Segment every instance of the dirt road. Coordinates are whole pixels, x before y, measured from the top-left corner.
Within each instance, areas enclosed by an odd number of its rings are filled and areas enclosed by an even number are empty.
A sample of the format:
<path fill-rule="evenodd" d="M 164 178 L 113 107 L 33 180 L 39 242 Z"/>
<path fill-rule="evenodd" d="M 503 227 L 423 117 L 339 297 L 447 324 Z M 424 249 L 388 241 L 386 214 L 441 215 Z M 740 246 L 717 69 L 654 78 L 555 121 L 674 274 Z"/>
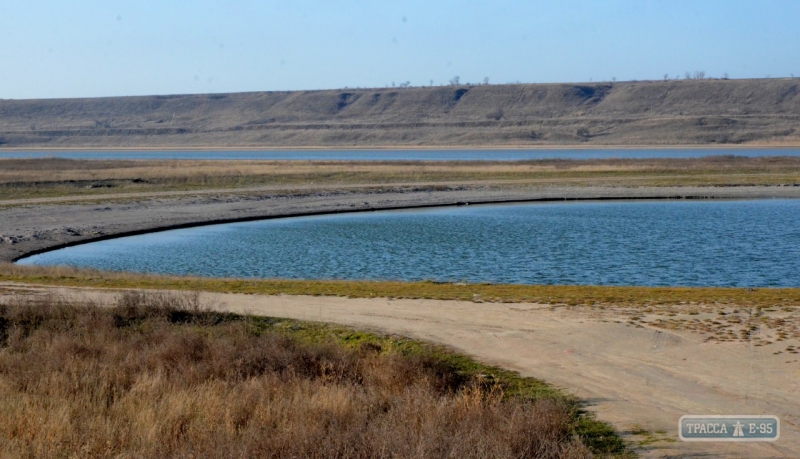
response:
<path fill-rule="evenodd" d="M 203 301 L 222 309 L 236 312 L 342 324 L 442 343 L 490 363 L 497 364 L 552 383 L 587 401 L 590 409 L 601 419 L 612 423 L 643 457 L 800 458 L 800 365 L 796 354 L 773 353 L 773 347 L 739 342 L 720 343 L 706 340 L 705 335 L 627 323 L 625 312 L 612 308 L 566 307 L 532 304 L 498 304 L 450 301 L 334 298 L 330 297 L 270 296 L 231 294 L 202 294 Z M 677 439 L 677 420 L 684 414 L 774 414 L 781 418 L 781 437 L 776 443 L 684 443 Z M 107 298 L 114 293 L 60 288 L 58 293 L 86 298 Z"/>

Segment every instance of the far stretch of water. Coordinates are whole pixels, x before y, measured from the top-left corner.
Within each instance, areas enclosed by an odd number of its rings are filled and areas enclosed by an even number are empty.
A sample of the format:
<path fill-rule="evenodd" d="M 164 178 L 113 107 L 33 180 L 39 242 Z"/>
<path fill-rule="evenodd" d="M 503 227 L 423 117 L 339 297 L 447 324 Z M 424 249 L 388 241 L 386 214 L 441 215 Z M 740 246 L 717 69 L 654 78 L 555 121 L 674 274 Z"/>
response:
<path fill-rule="evenodd" d="M 730 155 L 753 157 L 772 156 L 800 156 L 800 149 L 593 149 L 471 150 L 317 150 L 251 151 L 60 151 L 0 151 L 0 158 L 29 158 L 56 157 L 76 159 L 172 159 L 195 160 L 308 160 L 395 161 L 427 160 L 434 161 L 474 161 L 478 160 L 509 161 L 545 159 L 574 159 L 579 160 L 613 158 L 639 159 L 646 158 L 693 158 L 709 156 Z"/>
<path fill-rule="evenodd" d="M 576 203 L 477 206 L 408 211 L 394 211 L 282 219 L 177 230 L 94 243 L 51 252 L 22 260 L 23 264 L 52 265 L 64 264 L 113 270 L 228 277 L 318 279 L 366 279 L 425 280 L 536 284 L 669 285 L 698 286 L 775 286 L 800 287 L 800 200 L 703 202 L 687 201 Z"/>

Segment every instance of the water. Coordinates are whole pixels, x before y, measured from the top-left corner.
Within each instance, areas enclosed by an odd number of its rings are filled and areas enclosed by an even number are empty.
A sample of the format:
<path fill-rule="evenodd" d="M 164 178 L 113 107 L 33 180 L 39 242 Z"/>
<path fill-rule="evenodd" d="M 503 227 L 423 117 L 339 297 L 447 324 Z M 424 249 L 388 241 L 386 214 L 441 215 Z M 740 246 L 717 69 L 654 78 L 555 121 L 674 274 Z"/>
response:
<path fill-rule="evenodd" d="M 64 264 L 113 270 L 229 277 L 322 279 L 366 279 L 423 280 L 537 284 L 665 285 L 702 286 L 773 286 L 800 287 L 800 200 L 773 200 L 769 201 L 712 201 L 604 202 L 477 206 L 407 211 L 393 211 L 292 218 L 184 229 L 105 241 L 50 252 L 23 260 L 23 264 L 52 265 Z"/>
<path fill-rule="evenodd" d="M 417 160 L 444 161 L 451 160 L 469 161 L 483 160 L 510 161 L 540 159 L 592 159 L 615 158 L 635 159 L 648 158 L 693 158 L 709 156 L 730 155 L 753 157 L 772 156 L 800 156 L 800 149 L 781 149 L 587 149 L 485 150 L 304 150 L 238 151 L 48 151 L 0 151 L 0 158 L 31 158 L 54 157 L 77 159 L 143 159 L 216 160 L 343 160 L 362 161 L 389 160 L 394 161 Z"/>

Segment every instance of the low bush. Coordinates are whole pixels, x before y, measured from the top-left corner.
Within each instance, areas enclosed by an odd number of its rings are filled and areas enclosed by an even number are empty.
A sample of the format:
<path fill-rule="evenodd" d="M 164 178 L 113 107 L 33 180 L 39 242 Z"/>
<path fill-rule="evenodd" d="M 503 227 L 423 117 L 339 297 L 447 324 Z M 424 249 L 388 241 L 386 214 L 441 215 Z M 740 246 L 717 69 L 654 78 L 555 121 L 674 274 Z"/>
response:
<path fill-rule="evenodd" d="M 350 331 L 345 341 L 322 326 L 272 319 L 250 318 L 215 312 L 201 305 L 196 294 L 125 294 L 114 305 L 80 304 L 57 297 L 11 297 L 0 306 L 0 457 L 45 457 L 303 457 L 334 458 L 427 457 L 490 457 L 583 458 L 593 454 L 580 434 L 581 418 L 572 400 L 551 394 L 539 397 L 509 396 L 515 387 L 481 371 L 463 371 L 462 357 L 430 351 L 409 352 L 390 339 Z"/>

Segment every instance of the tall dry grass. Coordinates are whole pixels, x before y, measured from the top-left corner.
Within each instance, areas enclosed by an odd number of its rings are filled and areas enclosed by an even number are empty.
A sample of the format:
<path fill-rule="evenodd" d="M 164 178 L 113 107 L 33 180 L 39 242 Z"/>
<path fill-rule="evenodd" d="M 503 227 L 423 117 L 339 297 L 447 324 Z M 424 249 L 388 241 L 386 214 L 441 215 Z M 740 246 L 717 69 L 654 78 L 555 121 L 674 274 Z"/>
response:
<path fill-rule="evenodd" d="M 703 158 L 599 159 L 578 160 L 556 159 L 513 161 L 308 161 L 248 160 L 219 161 L 199 160 L 84 160 L 57 158 L 7 159 L 0 158 L 0 183 L 9 183 L 77 181 L 126 180 L 139 179 L 161 184 L 171 183 L 184 184 L 226 183 L 237 179 L 264 182 L 270 177 L 277 181 L 312 179 L 345 181 L 360 180 L 370 181 L 384 179 L 408 180 L 417 177 L 428 179 L 449 179 L 476 178 L 487 179 L 518 178 L 545 173 L 612 173 L 649 172 L 694 173 L 769 172 L 792 173 L 800 170 L 800 157 L 764 157 L 712 156 Z M 491 158 L 493 152 L 486 152 L 487 158 Z"/>
<path fill-rule="evenodd" d="M 398 355 L 373 344 L 350 348 L 331 342 L 319 344 L 253 326 L 252 322 L 203 309 L 194 295 L 125 294 L 113 305 L 80 304 L 55 297 L 37 298 L 13 297 L 0 306 L 0 456 L 10 458 L 67 457 L 221 457 L 314 457 L 318 458 L 443 457 L 475 458 L 496 457 L 579 458 L 592 454 L 572 433 L 577 419 L 571 405 L 556 398 L 526 400 L 503 397 L 501 386 L 455 372 L 435 357 Z"/>
<path fill-rule="evenodd" d="M 676 186 L 680 185 L 705 186 L 776 185 L 800 184 L 800 158 L 790 157 L 751 158 L 727 156 L 700 158 L 673 159 L 532 160 L 511 162 L 473 161 L 432 162 L 420 161 L 188 161 L 77 160 L 54 158 L 32 159 L 0 159 L 0 200 L 134 193 L 209 190 L 231 190 L 256 187 L 309 188 L 324 186 L 380 185 L 407 183 L 478 182 L 482 183 L 508 181 L 568 186 Z"/>

